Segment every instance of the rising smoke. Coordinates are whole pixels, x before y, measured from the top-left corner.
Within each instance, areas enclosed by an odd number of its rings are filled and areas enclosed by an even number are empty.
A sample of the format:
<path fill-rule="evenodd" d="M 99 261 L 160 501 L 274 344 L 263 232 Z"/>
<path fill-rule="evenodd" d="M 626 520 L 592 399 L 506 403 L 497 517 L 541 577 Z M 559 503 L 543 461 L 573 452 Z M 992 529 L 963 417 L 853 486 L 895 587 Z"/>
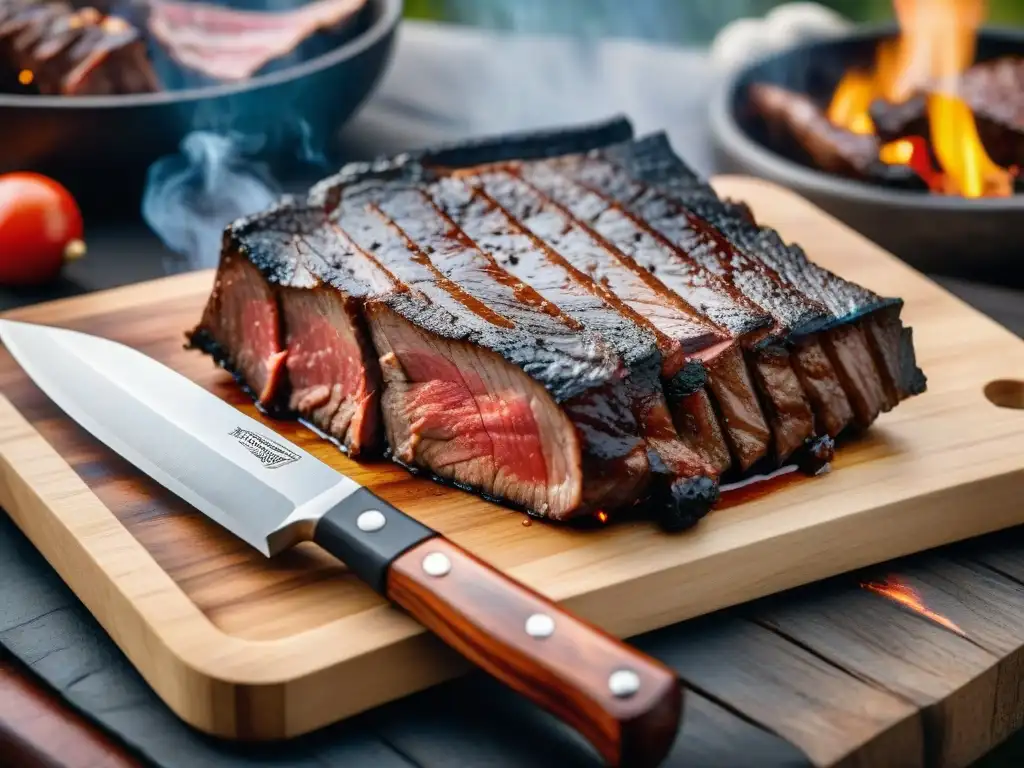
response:
<path fill-rule="evenodd" d="M 283 190 L 268 165 L 257 160 L 266 140 L 262 137 L 233 131 L 197 130 L 188 134 L 181 143 L 178 153 L 159 159 L 148 169 L 141 211 L 145 222 L 175 256 L 165 262 L 165 271 L 174 272 L 208 268 L 217 264 L 224 227 L 235 219 L 267 209 L 280 195 Z M 330 168 L 324 150 L 325 142 L 306 121 L 298 119 L 292 131 L 295 161 L 325 172 Z"/>
<path fill-rule="evenodd" d="M 167 270 L 197 269 L 214 265 L 220 250 L 221 233 L 226 224 L 239 217 L 258 212 L 273 203 L 279 193 L 278 185 L 265 167 L 251 159 L 259 147 L 257 141 L 234 134 L 222 135 L 202 130 L 188 134 L 181 144 L 180 153 L 157 161 L 148 172 L 142 207 L 143 218 L 168 248 L 182 257 L 167 264 Z"/>

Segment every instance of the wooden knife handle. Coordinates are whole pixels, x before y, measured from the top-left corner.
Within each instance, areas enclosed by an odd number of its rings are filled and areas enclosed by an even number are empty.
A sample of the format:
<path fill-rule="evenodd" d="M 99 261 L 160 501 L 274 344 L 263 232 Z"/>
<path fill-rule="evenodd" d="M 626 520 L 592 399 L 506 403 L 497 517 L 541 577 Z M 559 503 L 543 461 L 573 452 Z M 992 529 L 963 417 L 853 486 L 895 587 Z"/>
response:
<path fill-rule="evenodd" d="M 683 694 L 673 670 L 595 627 L 572 616 L 542 596 L 507 577 L 439 535 L 419 543 L 394 560 L 387 575 L 386 596 L 478 666 L 579 731 L 614 766 L 659 766 L 674 742 L 682 714 Z"/>

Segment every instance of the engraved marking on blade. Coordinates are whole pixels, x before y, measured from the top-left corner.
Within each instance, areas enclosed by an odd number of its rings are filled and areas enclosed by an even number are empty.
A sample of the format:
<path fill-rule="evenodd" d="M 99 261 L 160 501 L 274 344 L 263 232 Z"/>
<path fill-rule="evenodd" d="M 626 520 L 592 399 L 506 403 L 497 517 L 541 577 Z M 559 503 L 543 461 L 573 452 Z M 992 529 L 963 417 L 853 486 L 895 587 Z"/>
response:
<path fill-rule="evenodd" d="M 268 469 L 275 469 L 299 461 L 300 456 L 279 444 L 259 434 L 237 426 L 230 434 L 234 438 L 253 455 Z"/>

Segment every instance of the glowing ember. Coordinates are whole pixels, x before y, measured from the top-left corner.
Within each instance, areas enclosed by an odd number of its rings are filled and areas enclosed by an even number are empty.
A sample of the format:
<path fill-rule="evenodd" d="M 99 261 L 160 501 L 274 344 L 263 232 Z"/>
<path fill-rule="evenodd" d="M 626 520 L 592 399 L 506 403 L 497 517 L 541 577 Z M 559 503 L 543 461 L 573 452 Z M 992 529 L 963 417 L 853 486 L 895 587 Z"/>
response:
<path fill-rule="evenodd" d="M 596 513 L 596 517 L 600 523 L 604 524 L 608 522 L 609 516 L 605 511 L 601 510 Z"/>
<path fill-rule="evenodd" d="M 18 76 L 18 80 L 21 85 L 27 86 L 31 84 L 34 80 L 34 73 L 30 70 L 24 69 L 19 72 Z"/>
<path fill-rule="evenodd" d="M 915 148 L 914 143 L 907 139 L 901 139 L 882 146 L 879 152 L 879 158 L 887 164 L 894 165 L 909 165 L 914 156 Z"/>
<path fill-rule="evenodd" d="M 827 114 L 834 124 L 856 133 L 868 135 L 877 132 L 868 112 L 872 102 L 880 98 L 892 103 L 901 103 L 922 92 L 928 92 L 927 107 L 931 146 L 940 168 L 934 167 L 931 153 L 923 138 L 913 137 L 886 144 L 880 150 L 879 159 L 886 164 L 911 166 L 934 193 L 970 197 L 1013 195 L 1013 173 L 997 165 L 988 155 L 980 139 L 972 111 L 958 95 L 960 76 L 973 62 L 976 50 L 977 31 L 987 12 L 986 0 L 893 0 L 901 35 L 879 45 L 873 71 L 867 72 L 854 70 L 846 73 L 835 90 Z"/>
<path fill-rule="evenodd" d="M 963 637 L 967 637 L 966 633 L 954 622 L 942 615 L 930 610 L 925 604 L 919 593 L 911 587 L 901 582 L 896 577 L 889 577 L 881 582 L 865 582 L 861 584 L 864 589 L 887 598 L 903 606 L 945 628 Z"/>

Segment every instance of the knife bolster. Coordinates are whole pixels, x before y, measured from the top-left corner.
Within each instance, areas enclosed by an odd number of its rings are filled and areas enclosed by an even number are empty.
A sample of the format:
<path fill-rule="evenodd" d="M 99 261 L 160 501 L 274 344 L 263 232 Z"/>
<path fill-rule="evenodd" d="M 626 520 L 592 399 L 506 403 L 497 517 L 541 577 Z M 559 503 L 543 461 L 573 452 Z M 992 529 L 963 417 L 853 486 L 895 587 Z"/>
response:
<path fill-rule="evenodd" d="M 365 488 L 360 488 L 333 507 L 319 520 L 314 531 L 313 540 L 324 549 L 340 559 L 358 577 L 382 595 L 386 593 L 387 574 L 392 562 L 408 550 L 438 534 L 392 506 Z M 362 530 L 356 522 L 362 513 L 376 511 L 384 515 L 384 525 L 374 530 Z"/>

